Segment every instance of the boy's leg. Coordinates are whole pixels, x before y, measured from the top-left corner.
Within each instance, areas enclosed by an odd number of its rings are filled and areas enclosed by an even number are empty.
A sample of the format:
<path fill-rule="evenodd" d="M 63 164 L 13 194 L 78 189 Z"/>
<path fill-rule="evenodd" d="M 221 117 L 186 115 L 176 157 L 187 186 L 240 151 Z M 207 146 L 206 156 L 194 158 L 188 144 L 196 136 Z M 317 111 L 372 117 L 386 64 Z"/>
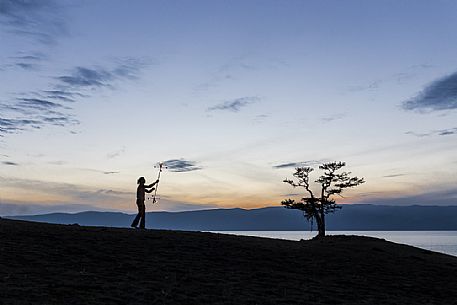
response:
<path fill-rule="evenodd" d="M 144 202 L 143 204 L 140 208 L 141 220 L 140 224 L 140 228 L 143 229 L 145 228 L 145 207 Z"/>
<path fill-rule="evenodd" d="M 138 199 L 136 203 L 138 208 L 138 213 L 133 221 L 131 225 L 131 227 L 135 227 L 136 228 L 138 224 L 139 220 L 140 222 L 141 212 L 141 202 L 138 202 Z M 144 207 L 144 204 L 143 205 Z"/>
<path fill-rule="evenodd" d="M 140 219 L 141 215 L 142 214 L 138 213 L 133 221 L 131 225 L 131 227 L 137 227 L 138 223 Z"/>

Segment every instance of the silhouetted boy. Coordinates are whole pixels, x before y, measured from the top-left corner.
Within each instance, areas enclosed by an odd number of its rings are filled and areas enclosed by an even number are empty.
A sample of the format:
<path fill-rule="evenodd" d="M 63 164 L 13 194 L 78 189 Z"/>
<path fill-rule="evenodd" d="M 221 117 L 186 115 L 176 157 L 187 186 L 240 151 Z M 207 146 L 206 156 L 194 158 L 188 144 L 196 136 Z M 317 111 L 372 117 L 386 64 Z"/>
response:
<path fill-rule="evenodd" d="M 144 205 L 145 197 L 145 193 L 150 193 L 154 190 L 153 186 L 157 184 L 159 182 L 158 178 L 154 183 L 149 185 L 145 185 L 146 181 L 144 177 L 140 177 L 137 182 L 138 185 L 137 190 L 137 196 L 136 203 L 138 207 L 138 213 L 131 225 L 131 227 L 137 228 L 138 223 L 141 219 L 140 225 L 140 229 L 144 229 L 145 227 L 145 203 Z"/>

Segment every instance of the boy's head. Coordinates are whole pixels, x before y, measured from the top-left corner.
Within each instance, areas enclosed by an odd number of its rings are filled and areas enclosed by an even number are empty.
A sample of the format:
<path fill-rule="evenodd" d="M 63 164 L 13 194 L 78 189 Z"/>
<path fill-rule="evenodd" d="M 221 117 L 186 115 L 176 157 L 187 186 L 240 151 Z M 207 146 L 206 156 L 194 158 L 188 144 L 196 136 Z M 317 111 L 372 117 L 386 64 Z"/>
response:
<path fill-rule="evenodd" d="M 137 181 L 137 184 L 144 184 L 146 181 L 144 177 L 140 177 Z"/>

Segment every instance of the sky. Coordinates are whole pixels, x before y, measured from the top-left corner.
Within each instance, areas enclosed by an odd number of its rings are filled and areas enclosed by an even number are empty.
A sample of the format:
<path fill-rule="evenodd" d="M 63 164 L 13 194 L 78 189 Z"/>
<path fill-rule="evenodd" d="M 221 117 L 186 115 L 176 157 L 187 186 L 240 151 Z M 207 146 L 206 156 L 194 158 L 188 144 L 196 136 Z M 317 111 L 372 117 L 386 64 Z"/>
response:
<path fill-rule="evenodd" d="M 148 210 L 174 211 L 213 208 L 253 208 L 279 205 L 284 198 L 301 196 L 302 190 L 292 188 L 281 181 L 291 177 L 295 166 L 317 166 L 322 162 L 345 161 L 347 170 L 366 180 L 365 184 L 345 192 L 338 203 L 457 205 L 457 12 L 456 1 L 304 1 L 237 0 L 233 1 L 107 1 L 0 0 L 0 215 L 29 214 L 91 210 L 135 211 L 136 180 L 142 175 L 151 183 L 157 176 L 156 162 L 167 161 L 168 169 L 163 171 L 159 188 L 160 204 L 146 204 Z"/>

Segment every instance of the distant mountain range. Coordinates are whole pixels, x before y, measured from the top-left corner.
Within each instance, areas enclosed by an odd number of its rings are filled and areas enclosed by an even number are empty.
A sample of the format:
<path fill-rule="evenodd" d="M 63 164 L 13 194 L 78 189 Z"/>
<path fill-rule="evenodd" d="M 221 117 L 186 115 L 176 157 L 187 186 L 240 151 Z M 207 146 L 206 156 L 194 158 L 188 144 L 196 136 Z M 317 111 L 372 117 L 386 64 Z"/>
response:
<path fill-rule="evenodd" d="M 257 209 L 247 210 L 238 208 L 232 209 L 222 209 L 176 212 L 147 212 L 146 221 L 148 228 L 161 229 L 200 231 L 280 231 L 309 230 L 311 224 L 305 220 L 301 211 L 286 209 L 282 207 L 269 207 Z M 457 206 L 392 206 L 356 204 L 352 205 L 344 205 L 342 209 L 327 216 L 327 231 L 361 231 L 377 230 L 381 231 L 412 230 L 457 230 Z M 19 216 L 9 216 L 5 218 L 42 222 L 65 224 L 76 224 L 90 226 L 100 226 L 129 227 L 134 215 L 115 212 L 97 212 L 90 211 L 72 214 L 66 213 L 56 213 L 41 215 Z"/>

